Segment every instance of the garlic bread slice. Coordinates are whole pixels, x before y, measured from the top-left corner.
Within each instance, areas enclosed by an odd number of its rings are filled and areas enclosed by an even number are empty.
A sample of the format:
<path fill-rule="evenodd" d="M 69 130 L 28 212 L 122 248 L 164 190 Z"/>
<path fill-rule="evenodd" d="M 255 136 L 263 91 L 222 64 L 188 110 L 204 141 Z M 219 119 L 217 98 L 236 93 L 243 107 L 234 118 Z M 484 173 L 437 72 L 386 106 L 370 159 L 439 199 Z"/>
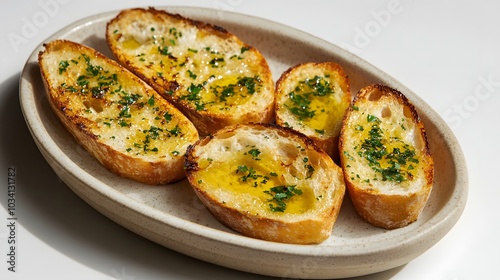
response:
<path fill-rule="evenodd" d="M 429 149 L 424 126 L 414 107 L 402 93 L 386 86 L 378 85 L 371 85 L 360 90 L 346 114 L 342 127 L 339 146 L 342 166 L 349 194 L 358 213 L 367 221 L 376 226 L 391 229 L 405 226 L 417 220 L 427 201 L 433 185 L 433 171 L 434 164 Z"/>
<path fill-rule="evenodd" d="M 202 139 L 188 149 L 185 165 L 188 180 L 200 199 L 217 219 L 234 230 L 247 236 L 276 242 L 305 244 L 320 243 L 330 236 L 344 197 L 345 187 L 341 170 L 326 153 L 315 145 L 312 140 L 290 129 L 268 124 L 242 124 L 225 127 L 211 136 Z"/>
<path fill-rule="evenodd" d="M 294 66 L 284 72 L 277 82 L 275 100 L 276 98 L 276 121 L 278 125 L 289 127 L 304 134 L 314 140 L 317 145 L 328 153 L 334 160 L 338 160 L 338 141 L 343 117 L 351 101 L 351 96 L 348 79 L 340 65 L 332 62 L 325 62 L 319 63 L 309 62 Z"/>
<path fill-rule="evenodd" d="M 93 49 L 77 43 L 65 40 L 57 40 L 45 44 L 45 49 L 39 53 L 39 64 L 43 80 L 46 87 L 50 105 L 63 124 L 82 146 L 109 170 L 121 176 L 149 184 L 164 184 L 179 180 L 185 176 L 183 169 L 183 157 L 188 146 L 199 139 L 196 128 L 183 114 L 140 79 L 117 63 Z"/>
<path fill-rule="evenodd" d="M 195 124 L 201 135 L 207 135 L 227 125 L 239 123 L 256 122 L 271 122 L 274 118 L 274 83 L 269 66 L 261 53 L 253 47 L 243 42 L 237 37 L 221 27 L 183 17 L 177 14 L 172 14 L 162 10 L 137 8 L 122 11 L 108 23 L 106 34 L 107 43 L 117 60 L 149 84 L 168 100 L 180 109 Z"/>

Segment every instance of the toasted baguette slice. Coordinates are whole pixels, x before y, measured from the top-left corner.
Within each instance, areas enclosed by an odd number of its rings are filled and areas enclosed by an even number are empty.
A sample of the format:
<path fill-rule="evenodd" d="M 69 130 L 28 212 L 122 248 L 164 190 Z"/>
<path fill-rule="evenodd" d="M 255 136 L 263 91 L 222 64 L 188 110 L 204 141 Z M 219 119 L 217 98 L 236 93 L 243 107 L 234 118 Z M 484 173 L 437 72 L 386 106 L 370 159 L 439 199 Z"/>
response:
<path fill-rule="evenodd" d="M 316 144 L 327 152 L 336 162 L 339 158 L 338 153 L 338 141 L 343 117 L 351 101 L 351 96 L 348 79 L 341 66 L 332 62 L 314 63 L 310 62 L 297 65 L 284 72 L 277 82 L 275 100 L 276 98 L 276 124 L 289 127 L 302 133 L 314 140 Z"/>
<path fill-rule="evenodd" d="M 429 152 L 428 143 L 424 127 L 414 107 L 403 94 L 396 90 L 385 86 L 373 85 L 361 89 L 355 98 L 353 106 L 348 109 L 342 127 L 339 146 L 341 154 L 341 163 L 350 196 L 357 211 L 365 220 L 376 226 L 391 229 L 402 227 L 415 221 L 423 209 L 430 194 L 433 183 L 433 160 Z"/>
<path fill-rule="evenodd" d="M 187 150 L 185 166 L 188 180 L 200 199 L 218 220 L 229 227 L 247 236 L 276 242 L 304 244 L 320 243 L 330 236 L 344 197 L 345 187 L 341 170 L 324 151 L 320 149 L 308 138 L 290 129 L 268 124 L 242 124 L 227 127 L 217 132 L 213 136 L 202 139 Z"/>
<path fill-rule="evenodd" d="M 183 114 L 159 95 L 150 87 L 130 72 L 95 50 L 74 42 L 62 40 L 57 40 L 45 44 L 45 50 L 39 53 L 39 63 L 42 77 L 48 93 L 50 105 L 58 117 L 79 143 L 112 172 L 147 184 L 163 184 L 179 180 L 185 176 L 183 169 L 183 157 L 188 146 L 199 139 L 196 128 Z"/>
<path fill-rule="evenodd" d="M 263 55 L 256 49 L 244 43 L 234 35 L 220 27 L 186 18 L 176 14 L 171 14 L 165 11 L 149 8 L 124 10 L 108 23 L 106 34 L 107 42 L 112 52 L 121 63 L 148 83 L 192 120 L 202 135 L 207 135 L 227 125 L 239 123 L 256 122 L 270 122 L 274 120 L 274 83 L 270 69 Z"/>

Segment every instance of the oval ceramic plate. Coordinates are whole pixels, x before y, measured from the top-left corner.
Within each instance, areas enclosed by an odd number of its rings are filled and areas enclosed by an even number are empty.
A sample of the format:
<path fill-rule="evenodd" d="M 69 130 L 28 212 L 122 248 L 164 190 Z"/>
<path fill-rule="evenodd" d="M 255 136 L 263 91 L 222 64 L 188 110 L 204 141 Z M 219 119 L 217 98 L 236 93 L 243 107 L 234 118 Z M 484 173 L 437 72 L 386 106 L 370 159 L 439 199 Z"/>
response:
<path fill-rule="evenodd" d="M 357 92 L 362 87 L 375 83 L 385 84 L 401 91 L 413 102 L 425 124 L 435 164 L 435 184 L 429 200 L 418 221 L 406 227 L 390 231 L 374 227 L 362 221 L 354 210 L 347 195 L 331 237 L 320 245 L 296 245 L 267 242 L 242 236 L 221 225 L 198 200 L 186 180 L 167 186 L 146 186 L 110 173 L 75 142 L 50 109 L 41 78 L 37 60 L 38 52 L 43 49 L 42 44 L 32 52 L 22 73 L 20 83 L 20 101 L 27 124 L 40 151 L 61 179 L 80 197 L 107 217 L 142 236 L 169 248 L 206 261 L 239 270 L 272 276 L 302 278 L 335 278 L 365 275 L 393 268 L 407 263 L 424 252 L 440 240 L 455 224 L 465 207 L 468 185 L 467 171 L 462 152 L 453 134 L 444 121 L 423 101 L 415 94 L 395 80 L 359 58 L 336 46 L 305 33 L 273 22 L 249 16 L 216 10 L 180 7 L 163 7 L 157 9 L 163 9 L 224 27 L 261 51 L 268 60 L 276 80 L 289 67 L 301 62 L 314 61 L 333 61 L 342 65 L 350 79 L 352 93 Z M 61 30 L 46 41 L 62 38 L 82 43 L 110 55 L 104 38 L 106 23 L 119 12 L 109 12 L 81 20 Z"/>

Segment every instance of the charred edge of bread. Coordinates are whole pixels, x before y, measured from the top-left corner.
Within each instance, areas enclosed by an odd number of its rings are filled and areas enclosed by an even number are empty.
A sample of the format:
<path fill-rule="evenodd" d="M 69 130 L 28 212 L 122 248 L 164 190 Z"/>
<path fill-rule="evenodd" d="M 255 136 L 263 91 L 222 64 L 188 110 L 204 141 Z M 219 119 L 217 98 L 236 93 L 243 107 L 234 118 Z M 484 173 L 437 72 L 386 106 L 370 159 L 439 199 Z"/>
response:
<path fill-rule="evenodd" d="M 160 159 L 152 160 L 149 156 L 145 158 L 138 157 L 118 150 L 114 147 L 102 141 L 99 135 L 95 134 L 91 128 L 97 124 L 93 121 L 73 111 L 80 108 L 73 108 L 71 103 L 58 98 L 65 92 L 58 85 L 50 84 L 51 78 L 50 71 L 58 71 L 58 65 L 52 65 L 53 69 L 48 69 L 49 65 L 44 60 L 44 56 L 48 56 L 62 49 L 67 52 L 71 52 L 78 55 L 85 54 L 93 60 L 99 60 L 107 67 L 128 78 L 128 80 L 139 85 L 147 95 L 153 96 L 157 102 L 162 103 L 161 107 L 175 114 L 175 118 L 179 118 L 179 124 L 189 130 L 185 136 L 193 141 L 198 140 L 198 134 L 191 122 L 186 118 L 174 107 L 164 100 L 150 87 L 137 77 L 117 63 L 92 48 L 67 40 L 56 40 L 44 44 L 45 50 L 39 52 L 38 59 L 43 83 L 46 90 L 51 108 L 63 125 L 76 141 L 106 168 L 117 175 L 143 183 L 151 185 L 165 184 L 179 181 L 185 177 L 183 166 L 183 154 L 171 160 Z M 103 110 L 107 109 L 105 100 Z M 67 60 L 62 57 L 56 60 Z"/>
<path fill-rule="evenodd" d="M 269 66 L 264 56 L 254 47 L 240 40 L 237 36 L 220 26 L 205 22 L 189 18 L 179 14 L 175 14 L 164 10 L 158 10 L 151 7 L 147 9 L 139 8 L 130 9 L 121 11 L 117 16 L 107 23 L 106 41 L 111 48 L 112 52 L 119 62 L 149 84 L 161 95 L 175 106 L 186 116 L 190 119 L 197 128 L 201 136 L 206 136 L 226 126 L 238 123 L 244 123 L 255 122 L 270 123 L 274 121 L 274 102 L 268 103 L 268 107 L 258 111 L 253 111 L 248 108 L 245 109 L 250 111 L 236 118 L 223 113 L 199 111 L 193 109 L 191 105 L 174 94 L 168 94 L 165 92 L 177 92 L 183 85 L 179 84 L 176 80 L 169 80 L 164 77 L 149 77 L 142 72 L 140 68 L 127 59 L 126 55 L 114 50 L 114 39 L 111 38 L 110 27 L 124 18 L 128 13 L 135 12 L 148 13 L 154 16 L 159 22 L 163 22 L 167 18 L 174 19 L 179 22 L 198 28 L 199 30 L 216 36 L 223 40 L 230 40 L 240 45 L 248 51 L 258 53 L 260 57 L 258 64 L 263 69 L 265 69 L 263 78 L 265 87 L 269 87 L 271 92 L 274 91 L 274 84 Z"/>

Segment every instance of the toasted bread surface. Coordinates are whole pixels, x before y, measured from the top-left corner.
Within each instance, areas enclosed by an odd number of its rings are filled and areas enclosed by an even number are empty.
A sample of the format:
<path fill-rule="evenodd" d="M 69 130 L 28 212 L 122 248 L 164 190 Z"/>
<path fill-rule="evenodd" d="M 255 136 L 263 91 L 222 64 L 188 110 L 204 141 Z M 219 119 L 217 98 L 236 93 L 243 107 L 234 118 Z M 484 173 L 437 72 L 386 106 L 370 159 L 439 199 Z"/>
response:
<path fill-rule="evenodd" d="M 265 124 L 244 124 L 229 126 L 217 132 L 213 136 L 202 139 L 188 149 L 186 156 L 186 168 L 187 178 L 200 199 L 220 222 L 247 236 L 271 241 L 302 244 L 320 243 L 330 236 L 341 206 L 345 190 L 345 186 L 341 170 L 325 152 L 319 148 L 308 138 L 287 128 Z"/>
<path fill-rule="evenodd" d="M 163 184 L 179 180 L 185 176 L 183 169 L 183 157 L 188 146 L 199 139 L 196 128 L 182 113 L 164 99 L 149 86 L 133 74 L 115 62 L 93 49 L 77 43 L 65 40 L 57 40 L 45 44 L 45 50 L 39 53 L 39 62 L 41 73 L 49 98 L 49 102 L 53 110 L 65 126 L 82 146 L 86 148 L 93 156 L 112 172 L 137 181 L 149 184 Z"/>
<path fill-rule="evenodd" d="M 275 100 L 276 98 L 276 124 L 289 127 L 302 133 L 314 140 L 316 144 L 327 152 L 334 160 L 338 160 L 338 141 L 343 117 L 350 104 L 351 100 L 348 78 L 339 64 L 331 62 L 326 62 L 318 63 L 310 62 L 300 64 L 292 67 L 283 73 L 277 82 Z"/>
<path fill-rule="evenodd" d="M 257 122 L 271 122 L 274 118 L 274 83 L 270 69 L 264 57 L 258 50 L 243 42 L 237 37 L 221 27 L 190 19 L 153 8 L 145 9 L 138 9 L 123 10 L 108 23 L 106 34 L 107 43 L 118 61 L 144 80 L 182 111 L 195 124 L 201 135 L 207 135 L 227 125 L 238 123 Z"/>
<path fill-rule="evenodd" d="M 424 127 L 414 107 L 402 93 L 386 86 L 378 85 L 372 85 L 361 89 L 355 98 L 353 104 L 348 110 L 343 121 L 339 145 L 342 166 L 349 194 L 358 213 L 367 221 L 376 226 L 391 229 L 405 226 L 415 221 L 423 209 L 432 189 L 434 164 L 429 149 Z"/>

